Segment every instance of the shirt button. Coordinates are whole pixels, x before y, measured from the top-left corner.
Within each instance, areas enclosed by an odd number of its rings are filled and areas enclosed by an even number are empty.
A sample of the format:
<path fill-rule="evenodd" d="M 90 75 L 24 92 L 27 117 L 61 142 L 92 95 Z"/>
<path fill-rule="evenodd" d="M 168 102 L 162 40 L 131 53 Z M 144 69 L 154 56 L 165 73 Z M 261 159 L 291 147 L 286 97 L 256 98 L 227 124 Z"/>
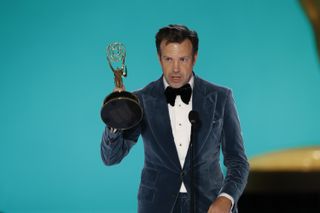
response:
<path fill-rule="evenodd" d="M 179 126 L 182 126 L 181 122 L 180 124 L 179 122 Z"/>

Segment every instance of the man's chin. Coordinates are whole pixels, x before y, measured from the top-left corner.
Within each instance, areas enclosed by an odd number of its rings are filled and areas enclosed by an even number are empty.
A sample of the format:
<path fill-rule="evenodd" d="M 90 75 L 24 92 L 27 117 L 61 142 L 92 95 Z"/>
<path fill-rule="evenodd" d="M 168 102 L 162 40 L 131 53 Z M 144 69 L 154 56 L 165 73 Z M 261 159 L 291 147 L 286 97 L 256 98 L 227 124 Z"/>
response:
<path fill-rule="evenodd" d="M 175 83 L 171 82 L 169 85 L 173 88 L 179 88 L 183 86 L 183 84 L 181 83 Z"/>

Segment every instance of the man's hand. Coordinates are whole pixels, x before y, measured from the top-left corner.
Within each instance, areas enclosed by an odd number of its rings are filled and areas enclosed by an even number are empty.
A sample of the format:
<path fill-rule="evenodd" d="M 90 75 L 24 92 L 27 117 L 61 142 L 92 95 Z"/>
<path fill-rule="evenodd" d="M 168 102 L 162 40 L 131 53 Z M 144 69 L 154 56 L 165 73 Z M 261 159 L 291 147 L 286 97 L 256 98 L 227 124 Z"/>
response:
<path fill-rule="evenodd" d="M 208 213 L 230 213 L 231 208 L 232 204 L 232 203 L 228 198 L 221 196 L 220 196 L 211 204 L 209 208 Z"/>

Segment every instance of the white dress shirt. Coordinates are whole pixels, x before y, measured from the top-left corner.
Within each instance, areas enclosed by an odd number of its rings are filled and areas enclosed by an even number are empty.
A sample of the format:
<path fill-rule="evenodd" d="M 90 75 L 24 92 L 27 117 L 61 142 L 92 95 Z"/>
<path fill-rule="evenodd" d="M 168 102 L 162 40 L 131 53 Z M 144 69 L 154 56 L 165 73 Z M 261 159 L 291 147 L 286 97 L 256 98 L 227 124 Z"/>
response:
<path fill-rule="evenodd" d="M 182 169 L 183 167 L 188 150 L 190 142 L 191 126 L 191 124 L 188 118 L 189 113 L 192 109 L 192 94 L 188 104 L 185 104 L 182 100 L 180 95 L 177 95 L 174 106 L 168 105 L 169 114 L 173 136 L 176 148 L 180 162 L 181 166 Z M 187 192 L 187 191 L 183 182 L 179 191 L 184 193 Z M 192 89 L 193 89 L 194 79 L 193 75 L 189 81 L 189 83 Z M 163 79 L 165 87 L 166 89 L 169 85 L 165 79 L 164 77 Z"/>

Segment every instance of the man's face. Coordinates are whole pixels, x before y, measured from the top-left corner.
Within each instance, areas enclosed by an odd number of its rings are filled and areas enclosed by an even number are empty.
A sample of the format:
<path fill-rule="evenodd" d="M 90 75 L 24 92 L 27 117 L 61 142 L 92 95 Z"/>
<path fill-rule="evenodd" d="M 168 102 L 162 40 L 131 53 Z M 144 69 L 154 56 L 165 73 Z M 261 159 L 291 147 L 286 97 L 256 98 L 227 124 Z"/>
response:
<path fill-rule="evenodd" d="M 169 85 L 174 88 L 178 88 L 181 87 L 189 81 L 192 75 L 193 67 L 196 61 L 197 57 L 197 53 L 193 55 L 193 50 L 191 41 L 188 38 L 181 43 L 165 43 L 168 41 L 164 40 L 160 43 L 160 53 L 159 58 L 162 68 L 164 76 Z"/>

